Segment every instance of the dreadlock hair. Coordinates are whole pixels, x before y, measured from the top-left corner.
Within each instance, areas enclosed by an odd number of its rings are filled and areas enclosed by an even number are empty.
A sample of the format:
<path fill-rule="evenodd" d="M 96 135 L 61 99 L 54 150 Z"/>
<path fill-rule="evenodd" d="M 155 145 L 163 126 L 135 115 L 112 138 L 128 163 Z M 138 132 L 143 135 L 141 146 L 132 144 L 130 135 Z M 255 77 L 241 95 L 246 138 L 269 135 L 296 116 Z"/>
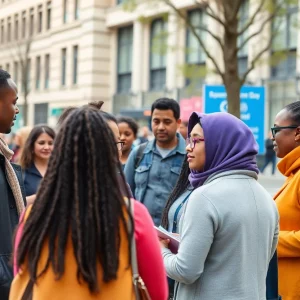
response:
<path fill-rule="evenodd" d="M 190 185 L 188 177 L 189 177 L 190 171 L 189 164 L 187 160 L 187 156 L 186 156 L 183 163 L 182 167 L 181 172 L 178 179 L 174 189 L 173 190 L 168 199 L 162 215 L 161 226 L 165 228 L 166 229 L 168 229 L 169 224 L 168 219 L 168 214 L 171 207 L 176 200 L 187 190 Z"/>
<path fill-rule="evenodd" d="M 285 107 L 284 109 L 289 112 L 290 116 L 292 121 L 295 122 L 295 125 L 300 125 L 300 101 L 296 101 L 296 102 L 291 103 L 286 106 Z"/>
<path fill-rule="evenodd" d="M 83 107 L 74 110 L 64 123 L 57 136 L 46 174 L 39 190 L 30 215 L 25 225 L 22 239 L 19 246 L 17 257 L 17 263 L 20 267 L 28 258 L 28 270 L 32 281 L 36 282 L 37 278 L 46 272 L 50 264 L 58 280 L 63 276 L 65 268 L 65 260 L 67 240 L 70 235 L 77 265 L 77 276 L 78 282 L 85 281 L 91 292 L 96 293 L 100 291 L 97 275 L 97 263 L 101 264 L 103 271 L 103 281 L 108 282 L 116 278 L 119 265 L 120 233 L 120 226 L 124 226 L 128 241 L 129 253 L 129 266 L 131 257 L 130 252 L 130 241 L 134 231 L 132 217 L 130 213 L 130 200 L 128 207 L 123 197 L 118 178 L 121 174 L 124 186 L 125 180 L 118 161 L 118 155 L 113 134 L 106 121 L 97 110 L 87 107 Z M 38 274 L 38 264 L 44 244 L 48 246 L 49 252 L 46 265 Z M 128 230 L 127 223 L 129 222 L 132 230 Z"/>

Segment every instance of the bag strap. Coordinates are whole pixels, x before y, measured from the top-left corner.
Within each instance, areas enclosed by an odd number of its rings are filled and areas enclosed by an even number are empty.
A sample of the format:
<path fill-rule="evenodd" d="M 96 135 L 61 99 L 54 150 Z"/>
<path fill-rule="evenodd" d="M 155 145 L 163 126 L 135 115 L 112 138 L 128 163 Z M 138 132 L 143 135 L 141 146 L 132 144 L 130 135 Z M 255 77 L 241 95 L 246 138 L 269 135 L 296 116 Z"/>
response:
<path fill-rule="evenodd" d="M 144 154 L 144 151 L 148 143 L 147 141 L 146 143 L 144 143 L 140 145 L 139 144 L 139 149 L 137 150 L 137 154 L 135 160 L 134 168 L 137 169 L 137 168 L 141 162 L 143 158 Z"/>
<path fill-rule="evenodd" d="M 139 277 L 138 268 L 137 257 L 136 248 L 136 244 L 134 235 L 134 231 L 132 234 L 131 243 L 131 262 L 133 275 L 133 279 L 135 279 Z M 134 203 L 133 201 L 129 199 L 127 204 L 130 205 L 130 211 L 133 219 L 134 217 Z M 128 226 L 130 231 L 133 229 L 130 222 L 128 220 Z M 131 201 L 130 204 L 129 203 L 129 201 Z"/>

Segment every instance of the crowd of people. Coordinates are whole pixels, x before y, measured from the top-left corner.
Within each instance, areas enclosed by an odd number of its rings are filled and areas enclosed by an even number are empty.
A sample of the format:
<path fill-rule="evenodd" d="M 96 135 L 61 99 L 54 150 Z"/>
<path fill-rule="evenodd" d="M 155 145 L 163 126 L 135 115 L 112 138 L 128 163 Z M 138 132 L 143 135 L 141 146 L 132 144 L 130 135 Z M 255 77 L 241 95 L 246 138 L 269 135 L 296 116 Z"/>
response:
<path fill-rule="evenodd" d="M 56 128 L 40 125 L 18 132 L 11 147 L 6 144 L 4 135 L 0 140 L 0 300 L 39 299 L 113 299 L 191 300 L 195 299 L 253 300 L 272 299 L 295 300 L 300 298 L 300 258 L 300 201 L 300 102 L 293 102 L 278 113 L 271 129 L 273 149 L 280 160 L 277 168 L 288 179 L 273 199 L 257 181 L 259 172 L 256 161 L 257 147 L 253 134 L 243 122 L 228 113 L 205 114 L 194 112 L 185 124 L 180 119 L 180 107 L 174 99 L 160 98 L 153 103 L 151 109 L 151 125 L 154 138 L 149 139 L 145 127 L 143 136 L 138 138 L 139 127 L 133 119 L 126 117 L 116 117 L 102 110 L 103 102 L 93 102 L 81 107 L 69 107 L 62 114 Z M 0 132 L 8 135 L 19 112 L 17 105 L 17 87 L 7 72 L 0 70 Z M 170 239 L 159 238 L 154 226 L 161 226 L 180 241 L 177 251 L 171 251 Z"/>

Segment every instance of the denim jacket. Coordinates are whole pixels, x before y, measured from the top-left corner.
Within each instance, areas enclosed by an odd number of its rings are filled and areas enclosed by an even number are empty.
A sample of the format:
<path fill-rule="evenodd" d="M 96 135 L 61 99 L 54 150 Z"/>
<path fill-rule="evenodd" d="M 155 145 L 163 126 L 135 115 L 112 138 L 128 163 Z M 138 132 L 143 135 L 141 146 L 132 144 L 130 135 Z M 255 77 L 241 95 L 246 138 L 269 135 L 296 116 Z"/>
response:
<path fill-rule="evenodd" d="M 129 184 L 136 199 L 144 204 L 147 208 L 156 226 L 160 224 L 162 212 L 165 206 L 166 202 L 176 183 L 181 170 L 182 163 L 186 153 L 185 147 L 185 142 L 181 135 L 177 133 L 178 143 L 176 148 L 163 159 L 161 155 L 157 149 L 155 140 L 149 142 L 145 148 L 143 157 L 138 167 L 135 170 L 135 162 L 139 146 L 132 150 L 125 167 L 125 175 L 126 179 Z"/>

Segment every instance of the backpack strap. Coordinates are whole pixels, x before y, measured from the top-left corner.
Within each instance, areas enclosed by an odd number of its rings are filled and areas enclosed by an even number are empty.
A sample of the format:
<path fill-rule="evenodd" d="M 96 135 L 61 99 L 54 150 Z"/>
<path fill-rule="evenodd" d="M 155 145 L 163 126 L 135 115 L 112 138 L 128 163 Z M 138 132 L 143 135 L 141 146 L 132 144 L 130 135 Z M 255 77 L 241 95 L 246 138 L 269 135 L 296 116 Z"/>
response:
<path fill-rule="evenodd" d="M 146 147 L 148 144 L 148 142 L 144 143 L 140 145 L 138 151 L 137 149 L 137 154 L 135 160 L 134 168 L 137 169 L 137 168 L 141 162 L 144 156 L 144 151 Z"/>

